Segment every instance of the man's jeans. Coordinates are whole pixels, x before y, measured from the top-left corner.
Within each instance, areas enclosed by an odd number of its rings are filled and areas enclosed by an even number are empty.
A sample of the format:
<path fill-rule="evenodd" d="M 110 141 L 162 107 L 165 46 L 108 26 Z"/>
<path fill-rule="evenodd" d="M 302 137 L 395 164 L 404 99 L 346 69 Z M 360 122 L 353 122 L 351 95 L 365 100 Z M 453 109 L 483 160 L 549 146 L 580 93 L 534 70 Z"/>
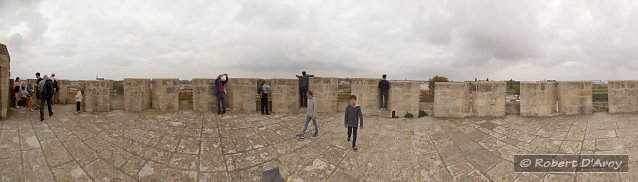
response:
<path fill-rule="evenodd" d="M 386 109 L 387 109 L 387 107 L 389 96 L 388 98 L 389 94 L 389 91 L 380 91 L 381 103 L 381 108 Z"/>
<path fill-rule="evenodd" d="M 226 105 L 225 98 L 225 94 L 218 94 L 217 97 L 217 104 L 218 112 L 226 112 Z"/>
<path fill-rule="evenodd" d="M 318 133 L 318 128 L 317 124 L 316 119 L 312 118 L 311 116 L 307 116 L 305 122 L 303 129 L 300 134 L 303 136 L 305 133 L 307 129 L 309 123 L 311 119 L 312 119 L 315 131 L 313 135 L 314 136 L 316 136 Z"/>

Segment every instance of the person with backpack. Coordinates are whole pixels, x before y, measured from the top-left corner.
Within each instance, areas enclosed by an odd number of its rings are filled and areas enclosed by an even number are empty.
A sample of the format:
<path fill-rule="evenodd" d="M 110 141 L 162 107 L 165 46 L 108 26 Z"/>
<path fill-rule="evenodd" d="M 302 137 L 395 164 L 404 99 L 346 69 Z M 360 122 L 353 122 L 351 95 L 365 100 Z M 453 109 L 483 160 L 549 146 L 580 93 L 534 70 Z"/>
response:
<path fill-rule="evenodd" d="M 259 97 L 261 102 L 261 111 L 262 115 L 270 115 L 268 105 L 269 104 L 268 97 L 268 93 L 269 93 L 268 89 L 270 89 L 270 87 L 266 82 L 266 80 L 262 80 L 260 86 L 258 90 Z"/>
<path fill-rule="evenodd" d="M 53 93 L 54 95 L 54 91 L 53 80 L 49 79 L 47 75 L 44 75 L 44 80 L 40 81 L 38 86 L 42 92 L 38 93 L 40 94 L 40 118 L 41 122 L 44 121 L 44 107 L 45 101 L 47 104 L 48 111 L 50 118 L 53 114 L 52 107 L 51 108 Z"/>
<path fill-rule="evenodd" d="M 226 92 L 225 90 L 225 86 L 228 82 L 229 81 L 228 74 L 222 74 L 217 77 L 215 81 L 215 94 L 217 98 L 218 110 L 217 114 L 225 114 L 226 112 L 226 105 L 225 96 Z"/>

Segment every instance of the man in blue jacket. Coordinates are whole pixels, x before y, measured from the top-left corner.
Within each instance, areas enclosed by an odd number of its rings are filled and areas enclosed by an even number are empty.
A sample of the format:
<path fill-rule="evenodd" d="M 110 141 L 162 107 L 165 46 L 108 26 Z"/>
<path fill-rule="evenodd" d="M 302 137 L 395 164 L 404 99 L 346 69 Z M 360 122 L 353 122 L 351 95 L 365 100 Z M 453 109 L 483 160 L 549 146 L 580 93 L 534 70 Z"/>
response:
<path fill-rule="evenodd" d="M 217 114 L 225 114 L 226 112 L 225 91 L 225 86 L 228 82 L 229 81 L 228 74 L 222 74 L 217 77 L 215 81 L 215 94 L 217 98 L 218 110 Z"/>

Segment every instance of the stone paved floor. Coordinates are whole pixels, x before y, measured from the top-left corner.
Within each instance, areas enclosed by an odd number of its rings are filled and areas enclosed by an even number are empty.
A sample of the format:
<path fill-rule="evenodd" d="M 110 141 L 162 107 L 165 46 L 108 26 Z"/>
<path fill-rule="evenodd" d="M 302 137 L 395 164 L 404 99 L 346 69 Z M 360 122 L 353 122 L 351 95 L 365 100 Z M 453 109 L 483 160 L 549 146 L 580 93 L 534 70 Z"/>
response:
<path fill-rule="evenodd" d="M 76 116 L 72 115 L 73 106 L 55 106 L 56 114 L 42 123 L 38 121 L 38 114 L 13 109 L 11 119 L 0 122 L 0 181 L 221 181 L 259 181 L 262 171 L 278 166 L 287 181 L 634 181 L 638 180 L 638 114 L 614 114 L 600 113 L 584 116 L 566 116 L 535 118 L 512 116 L 495 119 L 434 119 L 429 117 L 417 119 L 394 119 L 366 118 L 365 129 L 359 132 L 359 152 L 352 151 L 346 139 L 341 114 L 320 115 L 320 137 L 313 139 L 300 140 L 292 137 L 301 127 L 304 115 L 276 115 L 265 117 L 258 114 L 217 116 L 210 113 L 181 112 L 171 113 L 158 112 L 128 113 L 121 111 L 97 114 L 83 114 Z M 630 173 L 513 173 L 513 155 L 522 153 L 609 154 L 630 154 Z"/>

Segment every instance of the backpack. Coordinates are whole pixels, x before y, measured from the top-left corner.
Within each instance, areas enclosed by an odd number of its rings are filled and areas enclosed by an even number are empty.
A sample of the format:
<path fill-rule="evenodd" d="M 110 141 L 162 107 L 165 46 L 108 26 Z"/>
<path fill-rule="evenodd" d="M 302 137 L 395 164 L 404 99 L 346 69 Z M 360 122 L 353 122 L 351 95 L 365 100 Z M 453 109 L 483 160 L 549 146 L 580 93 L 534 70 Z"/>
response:
<path fill-rule="evenodd" d="M 42 88 L 42 93 L 41 98 L 48 99 L 52 97 L 54 93 L 53 86 L 53 85 L 50 81 L 48 82 L 45 81 L 44 88 Z"/>

